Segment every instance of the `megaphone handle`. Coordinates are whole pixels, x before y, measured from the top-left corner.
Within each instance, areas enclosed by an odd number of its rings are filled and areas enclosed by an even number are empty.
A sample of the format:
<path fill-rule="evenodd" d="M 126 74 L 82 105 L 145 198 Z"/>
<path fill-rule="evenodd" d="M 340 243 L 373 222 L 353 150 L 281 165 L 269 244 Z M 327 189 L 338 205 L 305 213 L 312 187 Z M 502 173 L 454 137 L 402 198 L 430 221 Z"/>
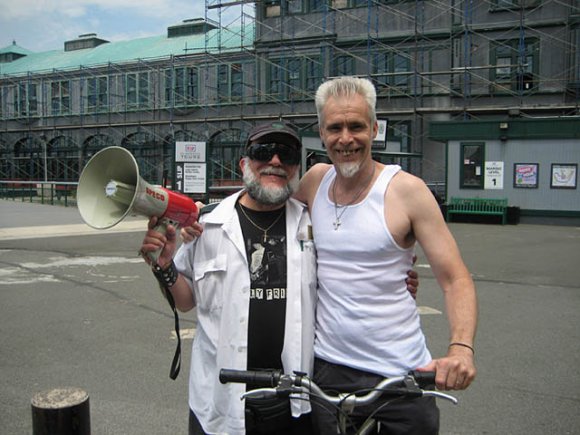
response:
<path fill-rule="evenodd" d="M 165 235 L 167 231 L 168 225 L 173 225 L 177 230 L 178 226 L 178 223 L 166 218 L 161 218 L 158 222 L 154 229 L 156 231 L 160 233 Z M 155 251 L 151 252 L 147 254 L 149 258 L 153 263 L 157 263 L 159 257 L 163 248 L 161 248 Z"/>

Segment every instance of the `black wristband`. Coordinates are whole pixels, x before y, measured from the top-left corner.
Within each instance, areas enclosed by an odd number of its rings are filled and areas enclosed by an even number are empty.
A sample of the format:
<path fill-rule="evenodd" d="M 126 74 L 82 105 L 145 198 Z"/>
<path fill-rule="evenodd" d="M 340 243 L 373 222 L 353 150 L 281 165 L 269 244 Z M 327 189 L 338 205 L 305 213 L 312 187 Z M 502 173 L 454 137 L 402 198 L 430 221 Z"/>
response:
<path fill-rule="evenodd" d="M 453 342 L 449 344 L 449 347 L 456 346 L 464 347 L 468 349 L 470 349 L 474 356 L 475 353 L 474 348 L 471 346 L 467 344 L 459 342 Z"/>
<path fill-rule="evenodd" d="M 164 269 L 160 267 L 157 263 L 152 263 L 152 271 L 159 283 L 162 288 L 167 289 L 171 288 L 177 280 L 179 274 L 176 268 L 175 264 L 172 260 L 168 266 Z"/>

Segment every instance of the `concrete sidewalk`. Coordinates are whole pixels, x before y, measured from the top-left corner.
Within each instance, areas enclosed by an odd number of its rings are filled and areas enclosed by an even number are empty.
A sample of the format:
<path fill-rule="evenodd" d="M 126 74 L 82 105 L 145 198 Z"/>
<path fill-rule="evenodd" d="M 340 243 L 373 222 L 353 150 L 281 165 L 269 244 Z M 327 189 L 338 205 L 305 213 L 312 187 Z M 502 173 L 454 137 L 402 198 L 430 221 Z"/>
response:
<path fill-rule="evenodd" d="M 0 390 L 0 434 L 15 435 L 31 434 L 30 400 L 35 393 L 56 387 L 77 386 L 90 393 L 92 431 L 96 434 L 158 435 L 187 433 L 187 385 L 191 336 L 184 338 L 182 372 L 176 382 L 167 377 L 176 342 L 173 333 L 173 317 L 146 265 L 136 254 L 146 229 L 146 220 L 135 216 L 115 227 L 119 231 L 97 230 L 84 226 L 76 209 L 0 200 L 0 275 Z M 578 345 L 580 326 L 580 226 L 453 224 L 449 225 L 475 281 L 480 305 L 479 331 L 475 345 L 478 377 L 469 390 L 457 394 L 461 403 L 455 406 L 440 402 L 442 413 L 441 435 L 498 434 L 522 435 L 577 434 L 580 423 L 578 408 L 580 401 L 580 349 Z M 449 342 L 444 300 L 422 253 L 418 248 L 420 281 L 418 304 L 433 310 L 422 315 L 422 324 L 434 357 L 444 353 Z M 181 328 L 190 332 L 196 324 L 193 314 L 181 315 Z"/>
<path fill-rule="evenodd" d="M 107 233 L 116 233 L 138 231 L 143 231 L 147 224 L 147 219 L 141 216 L 131 215 L 114 227 L 104 230 L 97 230 L 84 223 L 76 207 L 51 206 L 18 201 L 0 200 L 0 240 L 60 237 L 67 236 L 91 235 L 98 231 L 103 231 Z"/>

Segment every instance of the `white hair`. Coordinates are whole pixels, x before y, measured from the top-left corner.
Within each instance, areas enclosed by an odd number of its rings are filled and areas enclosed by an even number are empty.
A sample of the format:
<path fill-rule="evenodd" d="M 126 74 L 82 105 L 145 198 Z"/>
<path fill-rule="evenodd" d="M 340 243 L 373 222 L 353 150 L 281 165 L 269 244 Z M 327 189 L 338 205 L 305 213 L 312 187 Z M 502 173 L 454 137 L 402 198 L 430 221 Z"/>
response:
<path fill-rule="evenodd" d="M 363 97 L 367 104 L 370 116 L 371 126 L 376 122 L 376 91 L 374 86 L 370 80 L 363 78 L 348 76 L 342 76 L 327 81 L 321 84 L 317 90 L 315 97 L 315 103 L 319 124 L 320 126 L 324 122 L 323 115 L 323 110 L 326 103 L 330 97 L 350 97 L 357 94 Z"/>

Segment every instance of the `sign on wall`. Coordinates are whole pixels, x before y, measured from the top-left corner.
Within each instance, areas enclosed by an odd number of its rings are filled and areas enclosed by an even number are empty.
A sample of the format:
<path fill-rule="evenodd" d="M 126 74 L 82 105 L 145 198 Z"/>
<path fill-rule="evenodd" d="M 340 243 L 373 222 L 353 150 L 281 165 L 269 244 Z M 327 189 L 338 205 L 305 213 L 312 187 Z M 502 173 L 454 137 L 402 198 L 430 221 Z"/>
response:
<path fill-rule="evenodd" d="M 378 126 L 378 130 L 377 135 L 373 141 L 372 145 L 372 149 L 385 150 L 387 146 L 387 138 L 388 120 L 377 120 Z"/>
<path fill-rule="evenodd" d="M 176 142 L 175 153 L 175 159 L 176 163 L 175 172 L 175 187 L 179 192 L 188 194 L 189 193 L 193 194 L 197 193 L 204 194 L 207 192 L 207 175 L 206 152 L 206 142 Z"/>
<path fill-rule="evenodd" d="M 206 142 L 189 142 L 177 141 L 175 151 L 175 162 L 206 162 Z"/>
<path fill-rule="evenodd" d="M 504 166 L 504 162 L 500 161 L 499 162 L 487 161 L 485 164 L 485 168 L 484 189 L 503 189 Z"/>

